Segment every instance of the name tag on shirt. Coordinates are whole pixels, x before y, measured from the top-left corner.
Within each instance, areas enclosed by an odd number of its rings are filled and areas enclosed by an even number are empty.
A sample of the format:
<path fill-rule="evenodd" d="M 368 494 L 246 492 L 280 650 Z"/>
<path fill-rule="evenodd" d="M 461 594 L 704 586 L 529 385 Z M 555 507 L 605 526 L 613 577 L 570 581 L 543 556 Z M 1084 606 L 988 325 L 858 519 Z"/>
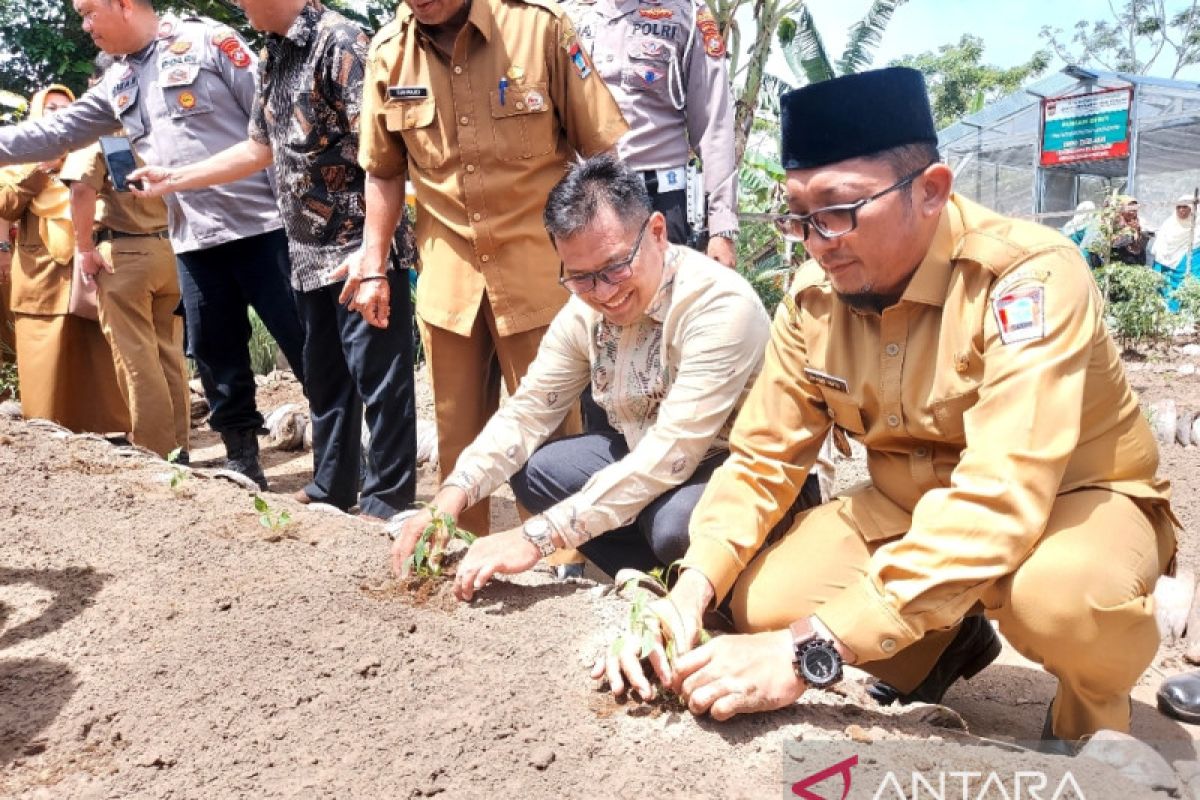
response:
<path fill-rule="evenodd" d="M 812 382 L 820 386 L 844 392 L 848 392 L 848 385 L 845 379 L 817 370 L 805 367 L 803 370 L 804 375 Z"/>
<path fill-rule="evenodd" d="M 429 97 L 429 88 L 424 86 L 392 86 L 387 88 L 388 98 L 392 100 L 396 100 L 407 101 L 425 99 Z"/>

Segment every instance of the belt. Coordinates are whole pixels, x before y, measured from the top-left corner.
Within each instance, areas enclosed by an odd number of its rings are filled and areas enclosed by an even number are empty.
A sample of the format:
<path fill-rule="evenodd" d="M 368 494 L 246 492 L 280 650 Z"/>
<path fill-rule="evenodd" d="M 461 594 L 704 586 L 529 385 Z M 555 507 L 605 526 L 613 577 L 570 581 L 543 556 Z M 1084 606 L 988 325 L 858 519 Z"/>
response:
<path fill-rule="evenodd" d="M 678 191 L 686 191 L 686 167 L 668 169 L 648 170 L 641 172 L 642 177 L 648 191 L 652 194 L 657 194 Z"/>
<path fill-rule="evenodd" d="M 148 233 L 132 233 L 114 230 L 106 228 L 102 228 L 94 231 L 93 238 L 96 243 L 124 238 L 145 237 L 150 237 L 162 239 L 168 239 L 169 235 L 166 230 Z"/>

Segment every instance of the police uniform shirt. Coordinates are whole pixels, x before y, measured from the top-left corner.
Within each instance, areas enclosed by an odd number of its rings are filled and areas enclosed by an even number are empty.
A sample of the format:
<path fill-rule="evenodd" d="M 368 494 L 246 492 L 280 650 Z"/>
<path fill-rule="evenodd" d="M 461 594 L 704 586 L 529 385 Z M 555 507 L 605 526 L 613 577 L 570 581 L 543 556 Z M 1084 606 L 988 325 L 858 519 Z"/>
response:
<path fill-rule="evenodd" d="M 711 233 L 738 230 L 736 197 L 737 171 L 734 161 L 734 113 L 725 46 L 704 0 L 569 0 L 564 5 L 575 24 L 580 38 L 591 52 L 595 67 L 613 94 L 631 129 L 618 145 L 619 156 L 638 171 L 680 168 L 687 163 L 692 149 L 702 158 L 705 193 L 709 194 L 708 228 Z M 658 191 L 671 190 L 660 181 Z"/>
<path fill-rule="evenodd" d="M 716 473 L 691 519 L 687 565 L 701 570 L 722 598 L 794 499 L 831 425 L 866 445 L 872 484 L 849 492 L 847 510 L 864 540 L 888 543 L 874 553 L 862 578 L 817 610 L 817 615 L 863 662 L 886 658 L 932 631 L 960 621 L 991 582 L 1015 569 L 1039 540 L 1057 495 L 1086 487 L 1107 489 L 1150 504 L 1165 504 L 1170 485 L 1156 477 L 1158 450 L 1102 319 L 1102 297 L 1072 242 L 1048 228 L 1003 217 L 952 195 L 933 243 L 898 302 L 880 314 L 855 310 L 837 299 L 822 269 L 811 261 L 776 316 L 762 374 L 744 405 L 731 438 L 731 458 Z"/>
<path fill-rule="evenodd" d="M 600 81 L 560 6 L 548 0 L 475 0 L 450 58 L 443 54 L 413 17 L 408 5 L 400 5 L 396 18 L 376 35 L 369 54 L 360 143 L 360 165 L 379 178 L 408 177 L 414 185 L 417 207 L 416 230 L 422 273 L 418 286 L 417 313 L 428 323 L 457 334 L 469 335 L 485 292 L 502 337 L 548 325 L 568 297 L 558 282 L 559 259 L 541 222 L 545 199 L 578 154 L 591 155 L 611 149 L 628 128 L 607 87 Z"/>
<path fill-rule="evenodd" d="M 249 116 L 256 92 L 256 61 L 239 36 L 227 27 L 201 17 L 177 18 L 164 14 L 155 40 L 138 52 L 119 59 L 106 72 L 101 82 L 64 110 L 51 117 L 0 130 L 0 162 L 26 162 L 56 158 L 66 150 L 80 149 L 103 135 L 124 131 L 143 163 L 167 166 L 191 164 L 246 140 Z M 282 228 L 273 190 L 266 171 L 223 185 L 171 194 L 164 198 L 169 211 L 171 241 L 176 254 L 192 251 Z"/>

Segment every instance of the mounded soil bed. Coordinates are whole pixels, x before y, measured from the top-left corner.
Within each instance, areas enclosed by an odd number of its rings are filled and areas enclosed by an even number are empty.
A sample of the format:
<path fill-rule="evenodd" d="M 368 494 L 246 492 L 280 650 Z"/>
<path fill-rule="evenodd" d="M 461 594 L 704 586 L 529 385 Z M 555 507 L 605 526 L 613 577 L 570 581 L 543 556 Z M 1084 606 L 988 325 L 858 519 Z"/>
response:
<path fill-rule="evenodd" d="M 790 782 L 822 766 L 822 741 L 857 747 L 867 765 L 873 747 L 898 742 L 912 747 L 895 764 L 929 764 L 923 743 L 985 744 L 958 752 L 955 769 L 1014 770 L 1069 764 L 1088 798 L 1150 796 L 1105 766 L 1016 752 L 1003 743 L 1036 739 L 1055 683 L 1011 651 L 973 681 L 954 687 L 941 707 L 879 708 L 863 694 L 861 673 L 837 692 L 812 692 L 794 709 L 717 723 L 666 707 L 615 702 L 587 679 L 586 668 L 626 606 L 589 581 L 556 584 L 545 570 L 491 585 L 471 605 L 458 604 L 437 586 L 418 599 L 389 580 L 387 539 L 381 525 L 296 505 L 285 496 L 306 481 L 312 455 L 265 451 L 275 494 L 265 495 L 274 512 L 288 510 L 292 521 L 282 529 L 263 526 L 248 491 L 197 470 L 172 489 L 168 465 L 93 437 L 64 435 L 24 421 L 0 422 L 0 796 L 49 798 L 402 797 L 494 798 L 623 797 L 753 798 L 787 796 Z M 1186 669 L 1179 644 L 1166 644 L 1136 690 L 1133 734 L 1155 743 L 1170 759 L 1194 760 L 1194 729 L 1162 718 L 1153 708 L 1153 693 L 1164 676 Z M 1174 481 L 1176 511 L 1191 526 L 1200 512 L 1194 477 L 1200 469 L 1200 448 L 1163 447 L 1163 470 Z M 1133 365 L 1130 374 L 1144 399 L 1200 400 L 1200 379 L 1151 362 Z M 278 381 L 259 389 L 264 409 L 298 397 L 294 382 Z M 220 450 L 211 431 L 197 429 L 194 462 L 217 458 Z M 1194 533 L 1181 534 L 1181 563 L 1197 569 Z M 500 501 L 493 512 L 497 527 L 516 521 L 511 502 Z M 423 472 L 421 493 L 428 498 L 434 478 Z M 862 467 L 846 461 L 843 480 Z"/>

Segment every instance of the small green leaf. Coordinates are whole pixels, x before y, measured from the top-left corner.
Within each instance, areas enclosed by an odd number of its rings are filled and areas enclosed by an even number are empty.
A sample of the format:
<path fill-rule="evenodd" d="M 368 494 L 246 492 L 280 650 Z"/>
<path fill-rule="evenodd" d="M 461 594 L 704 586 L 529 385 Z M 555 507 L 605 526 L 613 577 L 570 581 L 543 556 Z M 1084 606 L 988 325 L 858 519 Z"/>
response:
<path fill-rule="evenodd" d="M 182 447 L 177 447 L 168 453 L 166 460 L 170 463 L 177 463 L 179 457 L 182 452 Z"/>
<path fill-rule="evenodd" d="M 253 501 L 255 510 L 260 513 L 266 513 L 269 509 L 269 505 L 261 496 L 256 494 Z"/>

